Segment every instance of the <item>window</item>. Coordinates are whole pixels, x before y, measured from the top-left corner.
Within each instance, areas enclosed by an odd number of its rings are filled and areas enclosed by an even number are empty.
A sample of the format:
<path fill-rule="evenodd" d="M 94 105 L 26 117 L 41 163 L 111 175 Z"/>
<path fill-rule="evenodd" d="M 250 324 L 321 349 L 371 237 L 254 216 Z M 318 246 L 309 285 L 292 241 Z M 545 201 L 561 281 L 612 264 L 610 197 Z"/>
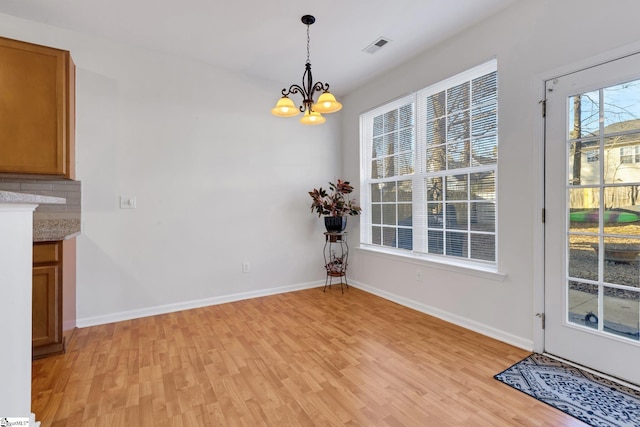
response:
<path fill-rule="evenodd" d="M 620 147 L 620 163 L 623 164 L 640 163 L 640 146 L 634 146 Z"/>
<path fill-rule="evenodd" d="M 599 160 L 599 151 L 597 150 L 586 151 L 586 159 L 588 163 L 592 163 L 600 161 Z"/>
<path fill-rule="evenodd" d="M 418 257 L 435 255 L 495 264 L 496 260 L 496 185 L 498 134 L 496 61 L 491 61 L 459 75 L 361 115 L 361 151 L 363 161 L 361 175 L 363 214 L 361 224 L 361 243 L 365 246 L 414 255 Z"/>

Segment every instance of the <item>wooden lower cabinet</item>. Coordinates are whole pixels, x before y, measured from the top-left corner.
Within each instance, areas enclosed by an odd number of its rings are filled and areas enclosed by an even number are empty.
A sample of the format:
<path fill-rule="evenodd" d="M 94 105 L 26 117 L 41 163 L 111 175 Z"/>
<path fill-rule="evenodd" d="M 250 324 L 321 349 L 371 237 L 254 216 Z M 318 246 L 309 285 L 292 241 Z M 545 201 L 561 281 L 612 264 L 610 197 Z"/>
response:
<path fill-rule="evenodd" d="M 33 357 L 36 358 L 65 351 L 66 338 L 75 328 L 75 238 L 70 240 L 51 242 L 38 242 L 33 245 L 32 315 L 32 335 Z"/>
<path fill-rule="evenodd" d="M 60 268 L 58 265 L 44 266 L 34 266 L 33 270 L 32 323 L 32 344 L 35 352 L 42 352 L 46 348 L 50 352 L 63 351 L 61 320 L 61 311 L 58 307 L 58 303 L 61 299 L 61 287 Z"/>

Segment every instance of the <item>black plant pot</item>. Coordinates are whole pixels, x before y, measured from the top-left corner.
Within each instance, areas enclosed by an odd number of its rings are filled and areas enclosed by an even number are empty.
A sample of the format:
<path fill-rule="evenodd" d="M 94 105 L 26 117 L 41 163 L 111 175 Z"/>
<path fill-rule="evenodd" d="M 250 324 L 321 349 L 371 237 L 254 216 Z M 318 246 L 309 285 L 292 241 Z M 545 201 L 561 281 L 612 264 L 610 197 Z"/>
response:
<path fill-rule="evenodd" d="M 328 232 L 335 232 L 335 233 L 344 231 L 346 227 L 347 221 L 347 216 L 324 216 L 325 227 Z"/>

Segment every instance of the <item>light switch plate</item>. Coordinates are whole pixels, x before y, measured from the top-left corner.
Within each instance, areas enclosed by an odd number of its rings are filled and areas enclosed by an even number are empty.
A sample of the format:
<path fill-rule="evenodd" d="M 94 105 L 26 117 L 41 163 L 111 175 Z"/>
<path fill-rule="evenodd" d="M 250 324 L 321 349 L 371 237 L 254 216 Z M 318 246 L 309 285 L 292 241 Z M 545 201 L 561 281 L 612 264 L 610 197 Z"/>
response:
<path fill-rule="evenodd" d="M 120 196 L 120 208 L 123 209 L 135 209 L 136 207 L 136 197 L 134 196 Z"/>

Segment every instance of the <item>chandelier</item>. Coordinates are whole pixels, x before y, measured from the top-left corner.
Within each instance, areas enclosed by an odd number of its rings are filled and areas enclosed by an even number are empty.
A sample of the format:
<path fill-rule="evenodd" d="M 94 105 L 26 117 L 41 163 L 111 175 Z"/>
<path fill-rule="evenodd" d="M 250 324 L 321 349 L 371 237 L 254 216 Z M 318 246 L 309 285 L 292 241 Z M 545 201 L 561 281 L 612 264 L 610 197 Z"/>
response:
<path fill-rule="evenodd" d="M 313 83 L 311 69 L 309 43 L 310 43 L 309 30 L 310 25 L 315 22 L 315 17 L 310 15 L 304 15 L 301 19 L 302 23 L 307 26 L 307 59 L 301 85 L 293 84 L 288 89 L 284 88 L 282 91 L 282 98 L 279 99 L 275 107 L 271 110 L 272 114 L 281 117 L 294 117 L 303 111 L 304 115 L 300 120 L 301 124 L 312 125 L 323 124 L 326 120 L 320 113 L 332 113 L 340 110 L 342 106 L 329 91 L 329 85 L 321 82 Z M 289 97 L 290 94 L 300 94 L 303 98 L 301 107 L 297 107 Z M 319 97 L 317 103 L 314 103 L 314 95 L 321 90 L 322 94 Z"/>

